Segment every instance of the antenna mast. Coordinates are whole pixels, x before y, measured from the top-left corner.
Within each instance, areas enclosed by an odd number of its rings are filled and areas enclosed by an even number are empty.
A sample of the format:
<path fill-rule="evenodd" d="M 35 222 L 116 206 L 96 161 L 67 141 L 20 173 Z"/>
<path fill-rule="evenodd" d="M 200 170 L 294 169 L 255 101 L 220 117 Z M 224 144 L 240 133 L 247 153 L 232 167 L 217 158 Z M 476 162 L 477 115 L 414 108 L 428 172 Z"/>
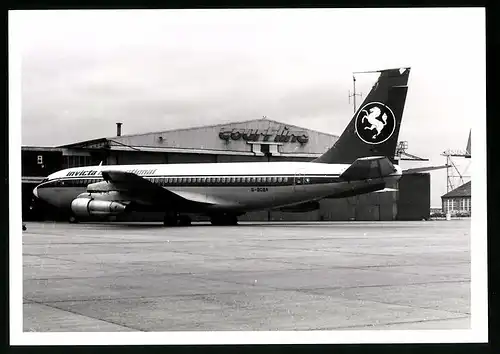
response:
<path fill-rule="evenodd" d="M 358 96 L 362 97 L 362 93 L 358 94 L 356 94 L 356 79 L 353 72 L 353 93 L 352 95 L 349 90 L 349 102 L 350 104 L 350 98 L 353 97 L 354 109 L 354 113 L 356 113 L 356 96 Z"/>

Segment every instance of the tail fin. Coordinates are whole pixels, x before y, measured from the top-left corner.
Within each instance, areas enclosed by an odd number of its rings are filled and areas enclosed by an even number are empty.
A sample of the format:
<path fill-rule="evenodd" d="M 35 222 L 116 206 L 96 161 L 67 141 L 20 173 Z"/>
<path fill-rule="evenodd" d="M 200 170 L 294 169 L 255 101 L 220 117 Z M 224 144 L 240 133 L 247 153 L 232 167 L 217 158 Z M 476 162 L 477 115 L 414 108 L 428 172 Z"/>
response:
<path fill-rule="evenodd" d="M 382 70 L 379 78 L 345 130 L 333 147 L 312 162 L 323 163 L 352 163 L 358 158 L 374 156 L 387 156 L 393 163 L 397 144 L 402 116 L 407 94 L 407 84 L 411 68 L 394 69 Z"/>

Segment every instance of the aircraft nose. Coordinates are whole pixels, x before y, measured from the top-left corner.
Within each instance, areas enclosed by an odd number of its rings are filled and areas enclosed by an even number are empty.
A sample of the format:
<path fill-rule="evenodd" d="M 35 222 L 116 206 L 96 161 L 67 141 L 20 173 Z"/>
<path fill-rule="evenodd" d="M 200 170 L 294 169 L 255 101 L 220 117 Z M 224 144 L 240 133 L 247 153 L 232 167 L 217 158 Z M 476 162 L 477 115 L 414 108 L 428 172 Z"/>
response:
<path fill-rule="evenodd" d="M 38 187 L 35 187 L 33 190 L 33 192 L 34 196 L 38 198 Z"/>

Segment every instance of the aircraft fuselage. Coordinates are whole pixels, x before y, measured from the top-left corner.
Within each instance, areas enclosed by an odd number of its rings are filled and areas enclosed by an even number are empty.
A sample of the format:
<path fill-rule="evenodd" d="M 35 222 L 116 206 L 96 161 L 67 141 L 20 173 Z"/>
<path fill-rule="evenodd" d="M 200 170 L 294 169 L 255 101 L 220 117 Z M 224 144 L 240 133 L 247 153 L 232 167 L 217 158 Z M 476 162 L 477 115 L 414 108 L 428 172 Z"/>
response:
<path fill-rule="evenodd" d="M 207 205 L 206 210 L 226 210 L 242 212 L 261 209 L 272 209 L 292 205 L 361 189 L 371 186 L 376 186 L 396 180 L 400 177 L 400 169 L 396 166 L 397 172 L 383 178 L 366 179 L 354 181 L 345 181 L 339 176 L 351 165 L 345 164 L 329 164 L 301 162 L 257 162 L 251 163 L 174 164 L 92 166 L 66 169 L 50 175 L 46 181 L 38 186 L 34 192 L 36 196 L 60 208 L 70 208 L 71 203 L 78 195 L 87 191 L 87 186 L 103 180 L 102 171 L 110 170 L 131 172 L 184 198 Z"/>

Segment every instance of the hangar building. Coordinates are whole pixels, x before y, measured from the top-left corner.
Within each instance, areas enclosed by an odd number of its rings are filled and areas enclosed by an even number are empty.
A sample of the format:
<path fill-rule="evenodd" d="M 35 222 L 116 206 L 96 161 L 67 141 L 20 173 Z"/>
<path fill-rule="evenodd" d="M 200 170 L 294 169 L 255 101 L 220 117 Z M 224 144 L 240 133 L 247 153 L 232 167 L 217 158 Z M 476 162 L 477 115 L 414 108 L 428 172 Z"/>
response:
<path fill-rule="evenodd" d="M 121 123 L 117 123 L 117 133 L 115 137 L 95 139 L 51 148 L 43 147 L 22 147 L 23 171 L 23 215 L 24 219 L 35 218 L 55 218 L 49 206 L 33 205 L 32 190 L 43 178 L 53 172 L 65 168 L 103 164 L 107 165 L 122 164 L 154 164 L 239 162 L 292 161 L 309 161 L 319 156 L 331 147 L 337 140 L 338 136 L 299 127 L 264 118 L 255 120 L 139 134 L 121 135 Z M 414 220 L 428 219 L 430 210 L 430 174 L 413 174 L 402 177 L 398 186 L 388 186 L 394 188 L 399 188 L 399 192 L 375 193 L 340 199 L 325 199 L 320 202 L 320 208 L 314 211 L 297 213 L 276 211 L 253 212 L 239 217 L 240 221 L 251 220 L 259 221 L 276 220 Z M 161 219 L 161 215 L 153 216 L 149 212 L 149 216 L 141 215 L 133 216 L 140 219 L 155 217 Z"/>

